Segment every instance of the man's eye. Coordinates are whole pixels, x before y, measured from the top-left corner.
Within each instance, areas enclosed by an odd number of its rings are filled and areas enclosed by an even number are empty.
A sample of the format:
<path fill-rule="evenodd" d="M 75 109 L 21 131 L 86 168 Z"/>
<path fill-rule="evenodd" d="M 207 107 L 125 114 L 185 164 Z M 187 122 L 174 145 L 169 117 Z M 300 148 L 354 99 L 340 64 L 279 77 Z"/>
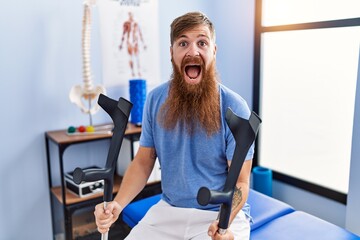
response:
<path fill-rule="evenodd" d="M 197 44 L 200 44 L 198 45 L 203 47 L 207 45 L 208 44 L 204 41 L 201 41 Z"/>
<path fill-rule="evenodd" d="M 179 46 L 184 47 L 188 44 L 185 42 L 181 42 L 180 41 Z"/>

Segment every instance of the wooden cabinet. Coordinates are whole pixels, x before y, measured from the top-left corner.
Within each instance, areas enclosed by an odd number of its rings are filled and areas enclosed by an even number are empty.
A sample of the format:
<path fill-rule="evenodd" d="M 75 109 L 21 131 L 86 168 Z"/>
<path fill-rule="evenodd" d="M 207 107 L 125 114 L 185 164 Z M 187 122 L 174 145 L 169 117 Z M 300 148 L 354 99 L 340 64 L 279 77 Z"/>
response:
<path fill-rule="evenodd" d="M 78 210 L 94 206 L 98 203 L 102 202 L 102 193 L 98 193 L 90 196 L 81 198 L 67 189 L 65 185 L 64 160 L 64 153 L 69 146 L 96 141 L 110 140 L 112 136 L 111 131 L 107 133 L 101 133 L 77 135 L 68 135 L 66 130 L 60 130 L 56 131 L 49 131 L 45 133 L 46 154 L 48 170 L 48 178 L 50 194 L 53 232 L 55 240 L 57 234 L 63 235 L 66 240 L 73 240 L 73 214 Z M 130 140 L 131 154 L 131 160 L 133 157 L 133 143 L 139 140 L 141 132 L 141 128 L 129 123 L 125 132 L 124 138 Z M 144 190 L 151 191 L 148 193 L 142 193 L 145 197 L 160 192 L 160 182 L 155 182 L 148 185 Z M 113 194 L 117 192 L 122 179 L 122 177 L 115 174 Z M 54 185 L 53 181 L 55 177 L 60 178 L 60 185 Z M 60 167 L 56 170 L 55 164 Z M 140 194 L 137 198 L 141 198 Z M 57 154 L 59 156 L 53 156 Z"/>

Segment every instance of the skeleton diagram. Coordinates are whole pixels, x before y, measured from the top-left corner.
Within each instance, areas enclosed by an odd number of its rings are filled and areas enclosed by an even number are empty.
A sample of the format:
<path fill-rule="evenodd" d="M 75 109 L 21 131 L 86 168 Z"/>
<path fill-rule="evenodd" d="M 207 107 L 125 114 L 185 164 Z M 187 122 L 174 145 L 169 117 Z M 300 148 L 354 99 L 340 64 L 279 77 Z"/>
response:
<path fill-rule="evenodd" d="M 93 84 L 92 77 L 90 59 L 90 51 L 91 29 L 91 7 L 96 4 L 96 0 L 84 0 L 84 12 L 82 24 L 82 48 L 83 70 L 83 85 L 76 85 L 71 88 L 69 96 L 71 102 L 77 105 L 84 113 L 89 114 L 90 120 L 90 125 L 92 125 L 91 115 L 96 113 L 99 109 L 99 105 L 96 102 L 100 93 L 106 94 L 105 88 L 101 85 L 94 86 Z"/>
<path fill-rule="evenodd" d="M 126 42 L 127 51 L 129 56 L 129 64 L 131 71 L 132 77 L 141 77 L 141 72 L 140 59 L 139 55 L 140 53 L 139 44 L 141 40 L 141 42 L 145 51 L 146 50 L 146 46 L 144 42 L 141 30 L 139 25 L 134 19 L 133 13 L 132 12 L 128 12 L 128 20 L 126 20 L 123 24 L 123 31 L 120 45 L 119 46 L 119 50 L 121 51 L 123 47 L 124 41 Z"/>

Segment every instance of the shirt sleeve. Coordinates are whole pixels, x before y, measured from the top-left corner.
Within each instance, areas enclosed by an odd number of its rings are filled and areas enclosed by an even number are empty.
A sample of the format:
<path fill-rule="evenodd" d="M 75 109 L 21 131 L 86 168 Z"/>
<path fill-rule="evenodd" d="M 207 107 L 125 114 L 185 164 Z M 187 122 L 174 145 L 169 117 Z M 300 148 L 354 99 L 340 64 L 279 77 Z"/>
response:
<path fill-rule="evenodd" d="M 150 109 L 151 103 L 152 94 L 150 92 L 145 102 L 144 108 L 143 110 L 142 129 L 140 139 L 140 146 L 149 147 L 154 147 L 153 132 L 153 125 L 152 121 L 154 121 L 152 118 L 151 107 Z"/>

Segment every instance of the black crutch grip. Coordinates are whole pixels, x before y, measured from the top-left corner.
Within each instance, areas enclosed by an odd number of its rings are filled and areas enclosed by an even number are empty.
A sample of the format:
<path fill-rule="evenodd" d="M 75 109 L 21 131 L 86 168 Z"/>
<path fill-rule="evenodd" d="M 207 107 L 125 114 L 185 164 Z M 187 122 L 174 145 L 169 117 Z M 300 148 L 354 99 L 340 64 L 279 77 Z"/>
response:
<path fill-rule="evenodd" d="M 90 182 L 97 181 L 103 179 L 107 179 L 111 170 L 112 169 L 91 169 L 83 170 L 80 168 L 76 168 L 73 173 L 73 181 L 77 184 L 79 184 L 84 181 L 85 182 Z"/>
<path fill-rule="evenodd" d="M 206 187 L 201 187 L 198 192 L 197 199 L 198 203 L 203 206 L 205 206 L 209 204 L 219 204 L 224 203 L 231 204 L 228 202 L 230 198 L 231 200 L 232 198 L 232 192 L 230 191 L 226 192 L 210 190 Z"/>

